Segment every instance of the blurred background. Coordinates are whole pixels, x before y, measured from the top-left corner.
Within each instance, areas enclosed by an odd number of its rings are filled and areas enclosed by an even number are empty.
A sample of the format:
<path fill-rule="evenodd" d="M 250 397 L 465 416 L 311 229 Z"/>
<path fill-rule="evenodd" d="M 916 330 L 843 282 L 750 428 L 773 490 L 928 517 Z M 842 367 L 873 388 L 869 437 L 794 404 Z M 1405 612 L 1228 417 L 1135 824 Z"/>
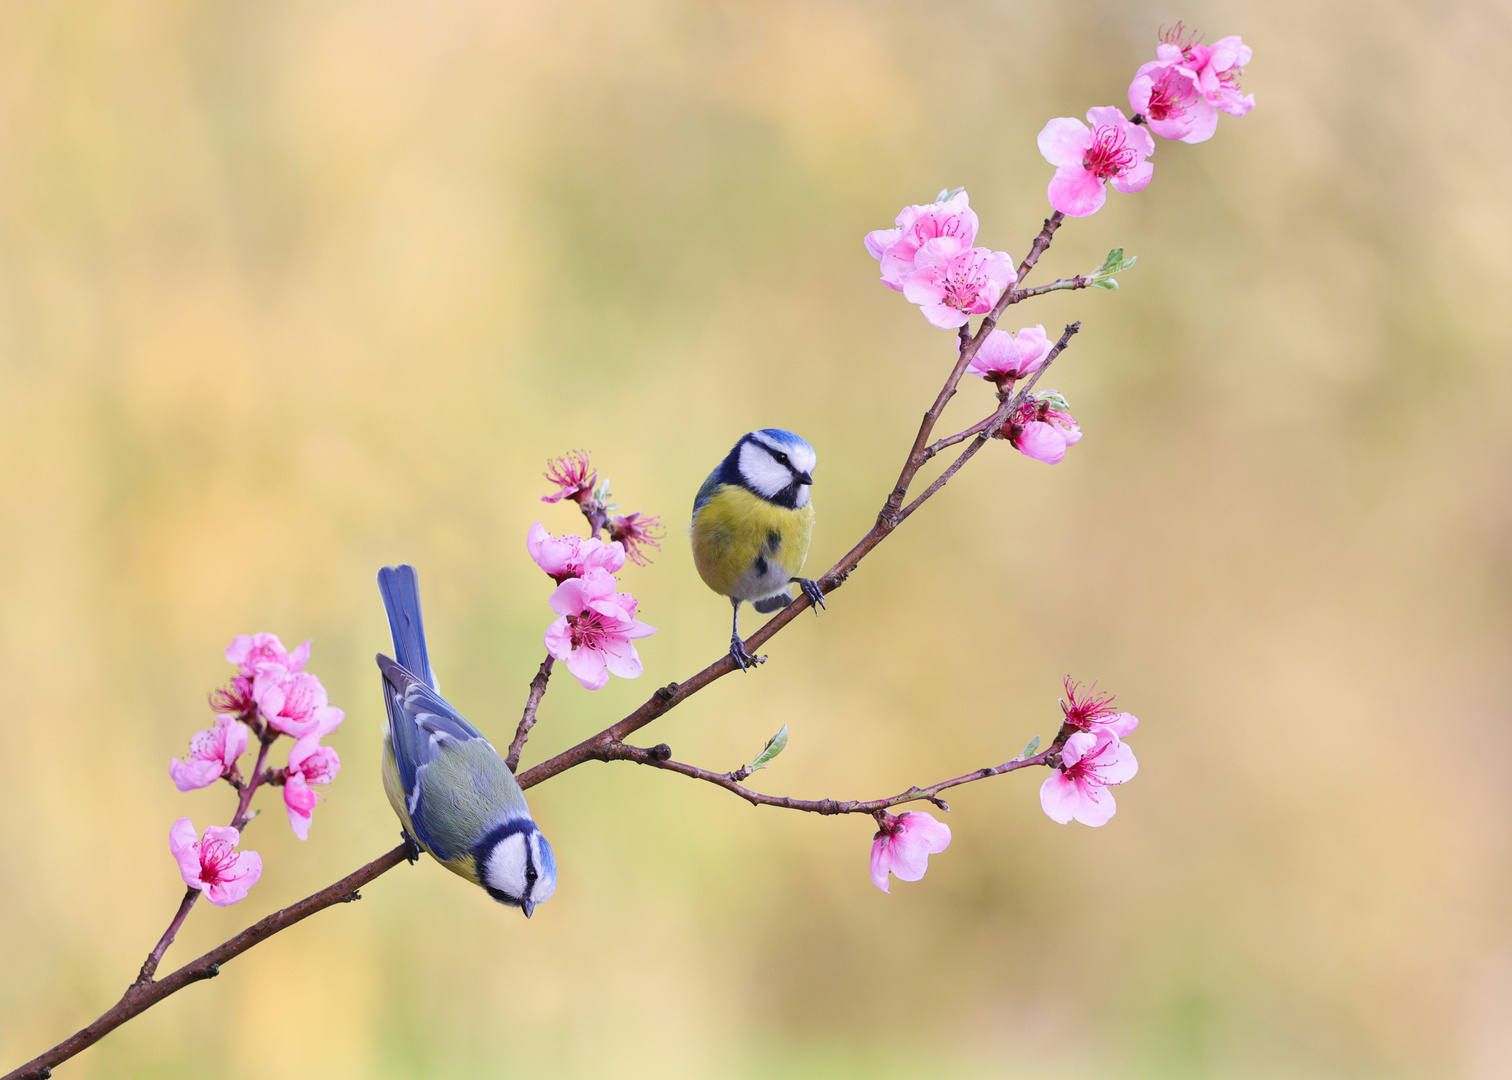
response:
<path fill-rule="evenodd" d="M 1047 119 L 1124 99 L 1163 22 L 1246 39 L 1257 109 L 1200 146 L 1160 143 L 1153 185 L 1063 229 L 1034 281 L 1089 270 L 1115 245 L 1140 256 L 1119 293 L 1061 293 L 1016 310 L 1014 323 L 1085 324 L 1054 376 L 1087 433 L 1063 465 L 1048 468 L 996 444 L 868 560 L 824 613 L 783 633 L 759 673 L 724 680 L 645 732 L 688 762 L 733 769 L 787 722 L 791 746 L 755 786 L 795 796 L 872 797 L 1004 760 L 1057 726 L 1061 674 L 1096 680 L 1137 716 L 1140 772 L 1105 829 L 1053 825 L 1038 809 L 1039 774 L 1002 777 L 952 795 L 954 841 L 921 882 L 880 894 L 866 877 L 871 822 L 754 809 L 715 789 L 631 765 L 586 765 L 531 792 L 562 866 L 559 894 L 528 923 L 428 862 L 398 870 L 130 1024 L 64 1068 L 69 1077 L 578 1077 L 1491 1078 L 1512 1075 L 1512 792 L 1508 782 L 1510 267 L 1509 4 L 1376 2 L 706 2 L 43 1 L 0 9 L 0 434 L 0 1064 L 10 1068 L 79 1028 L 119 997 L 182 895 L 166 831 L 184 813 L 202 827 L 231 815 L 227 788 L 178 795 L 166 766 L 208 722 L 231 636 L 262 629 L 315 644 L 311 663 L 348 719 L 333 739 L 345 766 L 301 845 L 274 795 L 246 836 L 267 870 L 242 905 L 196 908 L 165 970 L 393 846 L 398 830 L 377 780 L 381 702 L 372 656 L 389 641 L 372 575 L 387 561 L 419 566 L 436 667 L 450 699 L 502 745 L 541 657 L 550 585 L 524 554 L 526 528 L 577 529 L 573 509 L 540 503 L 547 457 L 586 448 L 625 508 L 664 515 L 670 535 L 654 565 L 622 575 L 659 633 L 641 644 L 645 677 L 592 694 L 555 679 L 525 763 L 563 749 L 723 652 L 729 608 L 696 578 L 683 531 L 694 490 L 742 431 L 777 424 L 804 434 L 820 452 L 813 568 L 829 566 L 871 523 L 955 343 L 879 281 L 860 237 L 943 187 L 967 186 L 987 244 L 1021 258 L 1047 210 L 1035 135 Z M 966 384 L 945 422 L 952 431 L 986 414 L 990 393 Z"/>

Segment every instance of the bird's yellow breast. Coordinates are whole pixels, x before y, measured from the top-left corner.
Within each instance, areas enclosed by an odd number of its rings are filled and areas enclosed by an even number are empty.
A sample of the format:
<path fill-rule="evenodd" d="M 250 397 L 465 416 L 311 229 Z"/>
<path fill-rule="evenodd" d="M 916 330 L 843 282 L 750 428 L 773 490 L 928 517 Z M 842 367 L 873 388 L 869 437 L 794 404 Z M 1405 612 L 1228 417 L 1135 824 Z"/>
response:
<path fill-rule="evenodd" d="M 759 581 L 783 582 L 801 572 L 811 540 L 814 512 L 812 502 L 796 510 L 777 505 L 741 487 L 724 484 L 694 513 L 691 531 L 692 546 L 696 568 L 708 586 L 721 595 L 752 599 L 747 593 L 755 591 L 758 596 L 773 595 L 780 587 L 759 585 Z"/>

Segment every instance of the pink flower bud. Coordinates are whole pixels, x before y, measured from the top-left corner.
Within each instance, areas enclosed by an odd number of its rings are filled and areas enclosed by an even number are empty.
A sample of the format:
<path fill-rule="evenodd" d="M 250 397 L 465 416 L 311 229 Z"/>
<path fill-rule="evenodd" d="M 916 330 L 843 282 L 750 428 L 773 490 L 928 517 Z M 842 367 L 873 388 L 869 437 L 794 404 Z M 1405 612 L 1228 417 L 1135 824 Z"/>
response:
<path fill-rule="evenodd" d="M 320 734 L 312 734 L 299 739 L 290 749 L 283 790 L 283 795 L 291 828 L 300 840 L 306 840 L 315 805 L 320 800 L 313 785 L 329 785 L 340 770 L 340 760 L 335 749 L 319 745 Z"/>

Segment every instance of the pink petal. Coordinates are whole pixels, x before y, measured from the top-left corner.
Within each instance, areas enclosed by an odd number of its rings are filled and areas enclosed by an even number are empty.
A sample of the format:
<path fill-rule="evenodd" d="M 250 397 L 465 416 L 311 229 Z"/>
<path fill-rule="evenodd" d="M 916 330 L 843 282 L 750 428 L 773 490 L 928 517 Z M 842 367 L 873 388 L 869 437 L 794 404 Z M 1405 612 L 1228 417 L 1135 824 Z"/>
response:
<path fill-rule="evenodd" d="M 239 721 L 232 721 L 230 717 L 220 717 L 218 721 L 223 719 L 229 721 L 226 727 L 225 746 L 222 754 L 221 761 L 226 771 L 233 767 L 240 756 L 245 752 L 249 739 L 250 731 L 246 724 Z"/>
<path fill-rule="evenodd" d="M 544 636 L 544 643 L 549 653 L 556 659 L 565 662 L 571 650 L 571 634 L 565 614 L 551 623 Z"/>
<path fill-rule="evenodd" d="M 873 842 L 870 855 L 870 874 L 873 884 L 885 893 L 890 893 L 888 875 L 891 864 L 889 845 L 889 837 L 884 833 L 879 832 Z"/>
<path fill-rule="evenodd" d="M 313 639 L 308 639 L 289 654 L 289 667 L 291 671 L 298 672 L 303 671 L 310 654 Z"/>
<path fill-rule="evenodd" d="M 609 681 L 606 662 L 603 653 L 596 649 L 581 647 L 572 650 L 565 659 L 568 670 L 586 690 L 597 690 L 603 688 Z"/>
<path fill-rule="evenodd" d="M 1038 325 L 1021 329 L 1015 336 L 1015 346 L 1021 358 L 1020 375 L 1032 374 L 1040 368 L 1051 346 L 1043 325 Z"/>
<path fill-rule="evenodd" d="M 1067 444 L 1062 434 L 1052 425 L 1041 421 L 1032 421 L 1024 425 L 1022 433 L 1014 443 L 1015 447 L 1027 456 L 1048 464 L 1058 464 L 1064 459 Z"/>
<path fill-rule="evenodd" d="M 301 774 L 295 773 L 289 776 L 284 786 L 283 796 L 291 829 L 301 841 L 306 840 L 314 808 L 318 800 L 315 792 L 311 790 Z"/>
<path fill-rule="evenodd" d="M 1211 139 L 1216 130 L 1217 122 L 1217 111 L 1213 105 L 1199 97 L 1188 106 L 1192 119 L 1190 132 L 1178 137 L 1183 143 L 1196 144 Z"/>
<path fill-rule="evenodd" d="M 643 667 L 636 649 L 626 641 L 621 642 L 605 642 L 606 669 L 613 675 L 620 678 L 637 678 L 643 673 Z"/>
<path fill-rule="evenodd" d="M 1097 756 L 1095 767 L 1097 778 L 1105 785 L 1116 785 L 1124 783 L 1131 779 L 1137 774 L 1138 764 L 1132 749 L 1115 736 L 1107 735 L 1109 741 Z"/>
<path fill-rule="evenodd" d="M 178 864 L 185 884 L 197 888 L 202 884 L 200 876 L 200 862 L 197 844 L 199 839 L 198 834 L 188 816 L 174 822 L 170 829 L 170 852 Z"/>
<path fill-rule="evenodd" d="M 874 258 L 881 260 L 891 246 L 897 242 L 902 232 L 901 228 L 870 231 L 864 238 L 864 244 L 867 250 Z"/>
<path fill-rule="evenodd" d="M 1098 735 L 1091 732 L 1075 732 L 1065 743 L 1062 750 L 1062 764 L 1066 767 L 1073 766 L 1096 747 L 1099 741 Z"/>
<path fill-rule="evenodd" d="M 312 734 L 318 737 L 323 737 L 329 734 L 339 727 L 344 720 L 344 711 L 337 707 L 326 705 L 316 708 L 312 714 L 313 726 Z"/>
<path fill-rule="evenodd" d="M 561 616 L 581 614 L 588 599 L 585 595 L 584 578 L 573 578 L 561 583 L 553 593 L 549 600 L 549 607 Z"/>
<path fill-rule="evenodd" d="M 933 854 L 944 851 L 951 842 L 951 831 L 948 826 L 924 812 L 912 811 L 900 815 L 905 833 L 928 853 Z"/>
<path fill-rule="evenodd" d="M 1040 797 L 1043 811 L 1052 820 L 1061 824 L 1067 824 L 1073 820 L 1080 806 L 1081 796 L 1076 784 L 1062 770 L 1056 770 L 1041 784 Z"/>
<path fill-rule="evenodd" d="M 920 304 L 921 312 L 929 323 L 937 328 L 950 329 L 960 327 L 969 321 L 969 313 L 941 303 Z"/>
<path fill-rule="evenodd" d="M 1130 734 L 1137 728 L 1139 720 L 1131 714 L 1124 712 L 1115 715 L 1099 725 L 1112 734 L 1122 739 Z"/>
<path fill-rule="evenodd" d="M 1235 66 L 1242 67 L 1247 66 L 1251 61 L 1253 53 L 1251 47 L 1244 45 L 1240 36 L 1230 36 L 1217 40 L 1210 48 L 1210 62 L 1215 71 L 1224 72 Z"/>
<path fill-rule="evenodd" d="M 1037 148 L 1049 163 L 1059 168 L 1073 166 L 1080 169 L 1087 151 L 1092 145 L 1092 132 L 1076 118 L 1063 117 L 1050 120 L 1037 136 Z"/>
<path fill-rule="evenodd" d="M 1047 186 L 1047 198 L 1054 209 L 1068 216 L 1077 217 L 1090 216 L 1102 207 L 1106 199 L 1106 193 L 1103 185 L 1096 176 L 1077 163 L 1073 165 L 1061 166 Z"/>
<path fill-rule="evenodd" d="M 1153 163 L 1146 161 L 1142 161 L 1132 168 L 1112 178 L 1109 182 L 1115 189 L 1123 193 L 1136 193 L 1143 190 L 1150 183 L 1153 173 Z"/>
<path fill-rule="evenodd" d="M 1116 802 L 1113 795 L 1106 787 L 1094 786 L 1083 789 L 1074 818 L 1087 826 L 1099 827 L 1107 823 L 1116 812 Z"/>
<path fill-rule="evenodd" d="M 1019 373 L 1021 358 L 1019 350 L 1011 334 L 1004 330 L 994 329 L 988 334 L 967 369 L 967 373 L 984 376 L 999 373 Z"/>
<path fill-rule="evenodd" d="M 179 791 L 184 792 L 204 788 L 214 783 L 223 775 L 225 768 L 220 761 L 208 761 L 200 759 L 190 759 L 186 761 L 175 758 L 170 762 L 170 777 Z"/>

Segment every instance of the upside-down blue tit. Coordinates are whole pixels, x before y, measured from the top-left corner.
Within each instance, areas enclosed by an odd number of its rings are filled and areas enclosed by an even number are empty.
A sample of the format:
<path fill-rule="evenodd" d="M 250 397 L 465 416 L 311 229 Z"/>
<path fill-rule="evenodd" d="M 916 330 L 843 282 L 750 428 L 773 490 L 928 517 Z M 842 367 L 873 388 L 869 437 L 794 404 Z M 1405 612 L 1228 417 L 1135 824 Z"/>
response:
<path fill-rule="evenodd" d="M 760 659 L 749 654 L 739 634 L 739 605 L 746 600 L 759 612 L 772 613 L 791 603 L 790 584 L 797 583 L 814 604 L 815 613 L 824 606 L 823 591 L 812 579 L 799 577 L 810 545 L 814 514 L 810 491 L 817 459 L 814 449 L 798 435 L 773 427 L 744 434 L 700 488 L 695 499 L 690 533 L 695 564 L 703 580 L 715 592 L 730 598 L 734 609 L 730 654 L 743 670 Z"/>
<path fill-rule="evenodd" d="M 484 888 L 496 901 L 521 908 L 526 916 L 553 895 L 557 882 L 553 851 L 534 823 L 521 788 L 493 746 L 439 694 L 428 658 L 414 567 L 403 565 L 380 569 L 378 581 L 388 615 L 397 661 L 379 653 L 376 660 L 382 673 L 387 714 L 382 772 L 386 794 L 401 823 L 414 860 L 421 848 L 453 872 Z"/>

